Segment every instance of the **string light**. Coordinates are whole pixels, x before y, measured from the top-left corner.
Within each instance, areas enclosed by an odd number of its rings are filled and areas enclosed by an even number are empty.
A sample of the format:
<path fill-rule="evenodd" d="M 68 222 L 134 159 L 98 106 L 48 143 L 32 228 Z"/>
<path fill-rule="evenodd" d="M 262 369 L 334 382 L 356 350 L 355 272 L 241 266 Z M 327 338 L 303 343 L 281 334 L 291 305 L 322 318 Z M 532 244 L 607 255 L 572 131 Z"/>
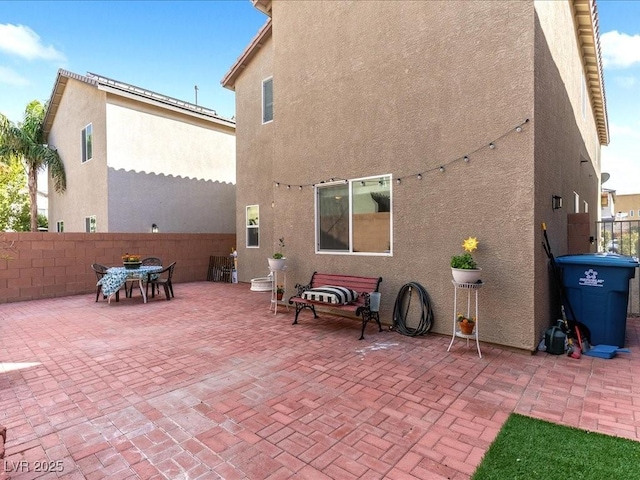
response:
<path fill-rule="evenodd" d="M 430 172 L 437 171 L 444 173 L 447 167 L 457 161 L 461 160 L 465 163 L 470 163 L 471 156 L 483 149 L 488 148 L 491 150 L 495 150 L 497 146 L 497 142 L 510 133 L 514 132 L 519 133 L 523 132 L 524 126 L 531 121 L 527 118 L 522 122 L 487 144 L 486 143 L 463 156 L 442 164 L 433 168 L 425 170 L 425 171 L 404 176 L 396 176 L 396 184 L 400 185 L 403 179 L 414 176 L 419 180 L 422 180 L 425 174 Z M 293 185 L 298 187 L 300 191 L 306 186 L 316 187 L 318 185 L 330 182 L 332 183 L 338 181 L 348 184 L 350 180 L 332 177 L 328 180 L 323 180 L 319 182 L 307 184 Z M 385 185 L 384 178 L 380 178 L 377 183 L 381 186 Z M 280 187 L 282 182 L 278 181 L 274 181 L 275 187 Z M 365 187 L 367 182 L 361 179 L 360 184 Z M 287 190 L 291 189 L 292 184 L 287 184 Z"/>

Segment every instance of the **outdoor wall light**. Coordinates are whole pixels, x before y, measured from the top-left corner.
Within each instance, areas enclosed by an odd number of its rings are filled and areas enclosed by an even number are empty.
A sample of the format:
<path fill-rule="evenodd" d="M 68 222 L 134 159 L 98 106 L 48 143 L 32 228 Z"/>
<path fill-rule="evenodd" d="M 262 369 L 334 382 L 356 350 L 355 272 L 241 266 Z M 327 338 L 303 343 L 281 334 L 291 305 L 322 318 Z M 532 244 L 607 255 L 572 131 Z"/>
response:
<path fill-rule="evenodd" d="M 154 233 L 158 233 L 158 228 L 157 224 L 153 223 L 151 227 L 151 232 Z"/>
<path fill-rule="evenodd" d="M 563 201 L 562 197 L 554 195 L 552 197 L 552 208 L 553 210 L 562 208 L 563 202 Z"/>

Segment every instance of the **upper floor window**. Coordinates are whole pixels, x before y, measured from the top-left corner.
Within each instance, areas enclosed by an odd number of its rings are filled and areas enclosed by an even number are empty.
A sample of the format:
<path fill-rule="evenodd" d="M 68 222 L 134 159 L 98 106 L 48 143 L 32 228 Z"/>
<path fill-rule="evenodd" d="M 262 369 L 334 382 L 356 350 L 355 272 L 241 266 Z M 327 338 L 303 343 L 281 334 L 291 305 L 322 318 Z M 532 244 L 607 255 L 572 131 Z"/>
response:
<path fill-rule="evenodd" d="M 634 209 L 630 210 L 629 215 L 631 217 L 635 216 L 634 215 L 634 210 L 632 210 Z"/>
<path fill-rule="evenodd" d="M 316 251 L 326 253 L 340 253 L 391 254 L 392 232 L 391 207 L 391 175 L 379 176 L 320 185 L 316 185 Z"/>
<path fill-rule="evenodd" d="M 574 213 L 579 213 L 580 211 L 580 197 L 578 193 L 577 192 L 573 192 L 574 200 Z"/>
<path fill-rule="evenodd" d="M 259 247 L 259 206 L 257 205 L 246 206 L 246 244 L 248 248 L 255 248 Z"/>
<path fill-rule="evenodd" d="M 88 233 L 94 233 L 97 231 L 96 226 L 96 216 L 95 215 L 91 216 L 85 217 L 85 232 Z"/>
<path fill-rule="evenodd" d="M 92 159 L 92 124 L 88 124 L 82 131 L 82 163 Z"/>
<path fill-rule="evenodd" d="M 272 77 L 267 79 L 263 80 L 262 85 L 262 124 L 267 123 L 273 121 L 273 81 Z"/>

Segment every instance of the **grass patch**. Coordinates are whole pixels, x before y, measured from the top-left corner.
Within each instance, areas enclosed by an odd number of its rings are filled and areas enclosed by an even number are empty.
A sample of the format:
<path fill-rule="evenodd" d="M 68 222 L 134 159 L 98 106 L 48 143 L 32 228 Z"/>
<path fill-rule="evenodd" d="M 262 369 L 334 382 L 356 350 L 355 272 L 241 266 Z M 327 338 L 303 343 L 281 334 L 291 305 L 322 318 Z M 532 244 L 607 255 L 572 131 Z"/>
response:
<path fill-rule="evenodd" d="M 509 417 L 486 453 L 481 463 L 471 478 L 473 480 L 527 480 L 531 479 L 560 480 L 628 480 L 640 478 L 640 442 L 601 434 L 555 424 L 513 413 Z"/>

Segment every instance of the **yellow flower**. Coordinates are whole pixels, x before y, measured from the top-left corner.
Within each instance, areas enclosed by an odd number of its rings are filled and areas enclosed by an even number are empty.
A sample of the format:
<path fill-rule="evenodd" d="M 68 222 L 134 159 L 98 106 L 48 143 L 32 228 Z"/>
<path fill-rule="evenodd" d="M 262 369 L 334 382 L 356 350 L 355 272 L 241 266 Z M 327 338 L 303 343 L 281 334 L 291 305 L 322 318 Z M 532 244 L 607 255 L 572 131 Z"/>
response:
<path fill-rule="evenodd" d="M 462 245 L 465 251 L 470 253 L 477 249 L 478 247 L 479 242 L 476 237 L 470 237 L 465 240 L 464 239 L 463 245 Z"/>

